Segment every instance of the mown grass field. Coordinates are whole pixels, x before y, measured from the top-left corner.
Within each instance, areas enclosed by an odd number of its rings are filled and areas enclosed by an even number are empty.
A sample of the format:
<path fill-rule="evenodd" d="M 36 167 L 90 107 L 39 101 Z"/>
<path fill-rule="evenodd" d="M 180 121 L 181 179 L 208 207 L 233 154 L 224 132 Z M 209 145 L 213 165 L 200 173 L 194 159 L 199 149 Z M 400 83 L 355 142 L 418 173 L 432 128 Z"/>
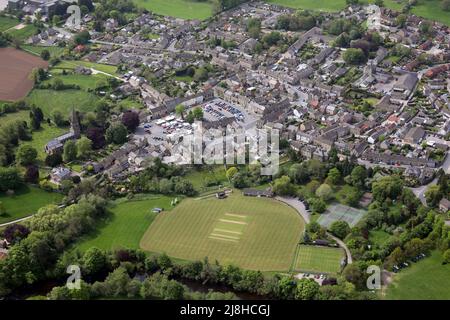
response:
<path fill-rule="evenodd" d="M 113 205 L 110 209 L 111 214 L 109 219 L 101 226 L 97 228 L 97 232 L 89 235 L 82 239 L 77 247 L 82 251 L 84 251 L 92 247 L 97 247 L 104 250 L 108 250 L 122 247 L 127 248 L 138 249 L 140 240 L 156 216 L 151 210 L 156 207 L 161 207 L 167 210 L 171 209 L 170 203 L 173 198 L 162 196 L 155 196 L 149 199 L 132 201 L 123 201 Z"/>
<path fill-rule="evenodd" d="M 58 204 L 62 199 L 62 195 L 58 193 L 51 193 L 35 187 L 24 186 L 18 190 L 17 189 L 14 196 L 9 196 L 4 193 L 0 193 L 0 201 L 5 209 L 6 211 L 6 215 L 0 216 L 0 224 L 22 218 L 32 214 L 36 213 L 38 209 L 48 204 Z"/>
<path fill-rule="evenodd" d="M 54 110 L 58 110 L 64 115 L 68 115 L 70 110 L 75 109 L 82 112 L 93 111 L 95 103 L 99 98 L 93 94 L 82 90 L 63 90 L 59 91 L 38 89 L 35 89 L 27 96 L 26 101 L 30 104 L 34 104 L 40 107 L 46 117 L 51 116 Z"/>
<path fill-rule="evenodd" d="M 208 1 L 200 2 L 188 0 L 169 0 L 171 1 L 163 0 L 132 0 L 138 7 L 146 9 L 160 15 L 177 17 L 178 18 L 193 20 L 203 20 L 207 19 L 212 16 L 212 4 Z"/>
<path fill-rule="evenodd" d="M 78 85 L 83 90 L 94 89 L 98 83 L 105 83 L 108 76 L 101 74 L 90 75 L 70 74 L 64 75 L 59 72 L 58 73 L 58 69 L 52 69 L 52 77 L 43 83 L 51 83 L 54 79 L 58 79 L 62 80 L 64 84 L 69 85 Z"/>
<path fill-rule="evenodd" d="M 64 47 L 52 46 L 43 46 L 25 45 L 21 45 L 21 49 L 34 54 L 36 55 L 40 55 L 42 51 L 46 50 L 50 52 L 51 57 L 57 57 L 61 56 L 64 51 Z"/>
<path fill-rule="evenodd" d="M 7 30 L 19 24 L 20 23 L 18 19 L 11 18 L 11 17 L 4 16 L 0 16 L 0 32 L 6 31 Z"/>
<path fill-rule="evenodd" d="M 295 210 L 273 199 L 245 197 L 236 189 L 227 199 L 217 200 L 214 196 L 206 199 L 185 199 L 176 207 L 172 211 L 159 214 L 146 232 L 140 243 L 142 249 L 152 252 L 165 253 L 175 258 L 190 260 L 202 259 L 207 256 L 211 261 L 217 260 L 223 264 L 232 264 L 248 269 L 266 271 L 288 271 L 293 260 L 298 242 L 304 229 L 304 223 Z"/>
<path fill-rule="evenodd" d="M 20 29 L 11 29 L 7 31 L 7 33 L 20 40 L 23 41 L 27 40 L 29 38 L 34 35 L 37 31 L 38 30 L 34 25 L 30 24 L 31 25 L 26 25 L 26 26 Z"/>
<path fill-rule="evenodd" d="M 294 267 L 295 271 L 314 272 L 332 273 L 336 273 L 340 271 L 340 263 L 344 255 L 343 249 L 338 248 L 324 247 L 314 246 L 300 245 L 299 248 Z"/>
<path fill-rule="evenodd" d="M 439 252 L 433 252 L 431 256 L 411 265 L 410 267 L 394 275 L 394 280 L 387 289 L 385 299 L 396 300 L 425 300 L 450 299 L 450 264 L 442 265 L 442 254 Z"/>
<path fill-rule="evenodd" d="M 77 67 L 78 66 L 83 66 L 88 68 L 92 68 L 99 71 L 112 75 L 117 75 L 117 71 L 118 71 L 116 66 L 103 64 L 95 63 L 87 61 L 79 61 L 81 60 L 73 61 L 69 61 L 65 60 L 67 61 L 63 61 L 56 66 L 56 68 L 67 69 L 73 69 Z"/>

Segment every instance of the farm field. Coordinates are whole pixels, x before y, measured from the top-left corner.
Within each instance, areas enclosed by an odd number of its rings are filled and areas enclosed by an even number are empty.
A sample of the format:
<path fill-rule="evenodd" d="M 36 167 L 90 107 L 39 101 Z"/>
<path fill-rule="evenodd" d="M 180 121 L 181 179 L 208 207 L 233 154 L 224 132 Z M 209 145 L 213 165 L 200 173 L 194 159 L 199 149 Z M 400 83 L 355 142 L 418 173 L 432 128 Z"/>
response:
<path fill-rule="evenodd" d="M 74 108 L 78 111 L 86 112 L 93 110 L 96 101 L 98 101 L 98 97 L 91 93 L 81 90 L 63 90 L 59 91 L 42 89 L 34 89 L 25 100 L 30 104 L 34 104 L 40 107 L 46 117 L 51 116 L 54 110 L 58 110 L 63 114 L 68 115 L 70 110 Z"/>
<path fill-rule="evenodd" d="M 96 233 L 89 235 L 82 239 L 77 246 L 80 251 L 84 251 L 92 247 L 96 247 L 103 250 L 107 250 L 122 247 L 127 248 L 138 249 L 140 240 L 149 226 L 153 221 L 157 214 L 150 211 L 155 207 L 164 208 L 164 210 L 171 210 L 170 202 L 173 198 L 164 196 L 155 196 L 149 199 L 118 202 L 110 208 L 111 216 L 100 228 L 98 228 Z"/>
<path fill-rule="evenodd" d="M 433 252 L 431 256 L 411 265 L 411 266 L 394 275 L 394 279 L 387 289 L 385 299 L 396 300 L 425 300 L 450 299 L 450 272 L 450 264 L 442 265 L 442 254 L 439 252 Z"/>
<path fill-rule="evenodd" d="M 56 193 L 51 193 L 35 187 L 23 186 L 22 188 L 16 191 L 15 195 L 9 196 L 4 193 L 0 193 L 0 201 L 3 205 L 6 211 L 6 215 L 2 216 L 0 214 L 0 224 L 22 218 L 32 214 L 36 213 L 38 209 L 48 204 L 57 203 L 62 200 L 63 195 Z"/>
<path fill-rule="evenodd" d="M 13 101 L 24 98 L 33 87 L 33 82 L 29 77 L 32 70 L 37 67 L 47 67 L 48 63 L 40 58 L 17 49 L 9 48 L 0 48 L 0 70 L 2 70 L 2 75 L 0 79 L 0 101 Z"/>
<path fill-rule="evenodd" d="M 163 0 L 132 0 L 138 7 L 146 9 L 160 15 L 177 17 L 178 18 L 194 20 L 203 20 L 207 19 L 212 16 L 212 6 L 211 2 L 205 1 L 204 2 L 187 0 L 169 0 L 171 1 Z"/>
<path fill-rule="evenodd" d="M 15 19 L 10 17 L 4 16 L 0 16 L 0 32 L 3 32 L 19 24 L 20 23 L 18 19 Z"/>
<path fill-rule="evenodd" d="M 300 245 L 298 251 L 294 268 L 295 271 L 314 272 L 332 273 L 336 273 L 340 271 L 340 265 L 341 261 L 344 256 L 344 252 L 341 248 L 337 248 L 314 246 Z"/>
<path fill-rule="evenodd" d="M 228 198 L 219 200 L 213 196 L 206 199 L 195 199 L 191 198 L 184 200 L 170 212 L 164 212 L 156 217 L 155 221 L 149 228 L 142 239 L 140 245 L 146 251 L 161 253 L 165 252 L 171 257 L 188 260 L 197 260 L 207 257 L 212 261 L 217 260 L 223 264 L 232 264 L 248 269 L 266 271 L 288 271 L 293 260 L 298 242 L 304 229 L 304 223 L 295 210 L 273 199 L 245 197 L 238 191 L 234 191 Z"/>

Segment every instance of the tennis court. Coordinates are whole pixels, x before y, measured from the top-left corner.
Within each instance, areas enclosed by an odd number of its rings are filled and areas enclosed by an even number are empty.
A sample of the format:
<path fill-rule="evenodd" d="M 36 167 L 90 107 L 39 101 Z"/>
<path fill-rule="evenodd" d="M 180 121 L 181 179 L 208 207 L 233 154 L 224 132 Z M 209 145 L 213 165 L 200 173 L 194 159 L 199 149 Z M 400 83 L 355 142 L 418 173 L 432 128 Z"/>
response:
<path fill-rule="evenodd" d="M 344 221 L 348 223 L 352 227 L 356 225 L 363 217 L 367 212 L 364 210 L 353 208 L 345 205 L 339 204 L 333 204 L 328 207 L 325 213 L 321 214 L 317 221 L 320 225 L 324 227 L 329 228 L 333 222 L 338 221 Z"/>

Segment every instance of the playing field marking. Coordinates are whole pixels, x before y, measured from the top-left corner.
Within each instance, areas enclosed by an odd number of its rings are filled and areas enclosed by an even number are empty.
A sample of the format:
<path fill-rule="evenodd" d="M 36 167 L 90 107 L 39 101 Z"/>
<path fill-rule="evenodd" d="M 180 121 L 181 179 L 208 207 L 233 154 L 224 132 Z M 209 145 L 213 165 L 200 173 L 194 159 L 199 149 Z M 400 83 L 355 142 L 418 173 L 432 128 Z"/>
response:
<path fill-rule="evenodd" d="M 226 216 L 230 216 L 235 217 L 242 218 L 246 219 L 248 217 L 244 215 L 233 214 L 229 213 L 225 213 Z"/>
<path fill-rule="evenodd" d="M 219 221 L 224 222 L 239 224 L 243 225 L 247 225 L 247 223 L 245 222 L 236 221 L 224 219 L 219 219 Z"/>
<path fill-rule="evenodd" d="M 215 233 L 211 233 L 210 236 L 222 237 L 224 238 L 237 240 L 241 239 L 238 237 L 232 236 L 220 234 Z"/>
<path fill-rule="evenodd" d="M 214 231 L 224 232 L 231 233 L 240 235 L 243 233 L 241 232 L 235 231 L 225 230 L 227 229 L 214 228 L 213 232 Z"/>
<path fill-rule="evenodd" d="M 235 243 L 240 241 L 232 239 L 228 239 L 224 238 L 213 236 L 209 236 L 210 239 L 214 239 L 218 240 L 227 241 L 235 242 Z"/>

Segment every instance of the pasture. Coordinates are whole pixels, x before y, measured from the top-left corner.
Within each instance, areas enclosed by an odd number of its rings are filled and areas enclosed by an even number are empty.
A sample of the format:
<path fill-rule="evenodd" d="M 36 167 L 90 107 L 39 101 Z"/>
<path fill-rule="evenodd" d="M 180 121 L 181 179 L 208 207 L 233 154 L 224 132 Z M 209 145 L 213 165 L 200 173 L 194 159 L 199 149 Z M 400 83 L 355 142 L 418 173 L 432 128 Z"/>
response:
<path fill-rule="evenodd" d="M 341 261 L 344 256 L 344 251 L 340 248 L 325 247 L 304 245 L 299 246 L 294 266 L 294 271 L 310 272 L 327 273 L 338 273 L 340 270 L 340 265 Z"/>
<path fill-rule="evenodd" d="M 386 291 L 385 299 L 394 300 L 446 300 L 450 299 L 450 264 L 443 265 L 442 253 L 435 251 L 432 255 L 416 263 L 413 263 L 407 268 L 394 275 L 394 280 L 388 287 Z"/>
<path fill-rule="evenodd" d="M 33 87 L 34 83 L 29 76 L 33 69 L 39 67 L 44 68 L 48 67 L 48 63 L 40 58 L 17 49 L 9 48 L 0 48 L 0 68 L 1 72 L 0 83 L 0 101 L 15 101 L 24 98 Z"/>
<path fill-rule="evenodd" d="M 248 269 L 266 271 L 288 271 L 294 258 L 297 246 L 304 228 L 304 222 L 295 210 L 273 199 L 245 197 L 238 191 L 234 191 L 228 198 L 219 200 L 213 196 L 208 198 L 198 199 L 189 198 L 184 200 L 170 212 L 164 212 L 158 215 L 141 240 L 141 248 L 147 251 L 167 254 L 172 257 L 187 260 L 196 260 L 208 257 L 210 261 L 218 261 L 223 264 L 232 264 Z"/>
<path fill-rule="evenodd" d="M 344 221 L 348 223 L 351 228 L 356 225 L 367 212 L 364 210 L 357 209 L 344 205 L 335 203 L 330 205 L 327 209 L 325 213 L 321 214 L 317 221 L 320 225 L 324 227 L 329 228 L 333 222 L 338 221 Z"/>
<path fill-rule="evenodd" d="M 140 240 L 149 226 L 153 221 L 157 214 L 150 211 L 155 207 L 164 208 L 164 210 L 171 210 L 170 202 L 173 198 L 164 196 L 153 196 L 140 200 L 130 200 L 120 199 L 111 205 L 109 209 L 110 215 L 108 219 L 98 228 L 96 228 L 96 232 L 88 235 L 81 240 L 77 246 L 82 252 L 92 247 L 96 247 L 105 250 L 109 250 L 119 248 L 125 248 L 138 249 Z"/>
<path fill-rule="evenodd" d="M 153 12 L 153 13 L 165 16 L 170 16 L 183 19 L 192 20 L 205 20 L 212 16 L 212 5 L 210 1 L 177 0 L 132 0 L 138 7 L 143 8 Z"/>
<path fill-rule="evenodd" d="M 46 205 L 59 203 L 63 198 L 62 194 L 49 192 L 43 190 L 35 187 L 25 186 L 16 191 L 14 195 L 10 196 L 0 192 L 0 201 L 6 211 L 6 214 L 0 216 L 0 224 L 22 218 L 30 215 L 36 213 L 38 209 Z"/>

